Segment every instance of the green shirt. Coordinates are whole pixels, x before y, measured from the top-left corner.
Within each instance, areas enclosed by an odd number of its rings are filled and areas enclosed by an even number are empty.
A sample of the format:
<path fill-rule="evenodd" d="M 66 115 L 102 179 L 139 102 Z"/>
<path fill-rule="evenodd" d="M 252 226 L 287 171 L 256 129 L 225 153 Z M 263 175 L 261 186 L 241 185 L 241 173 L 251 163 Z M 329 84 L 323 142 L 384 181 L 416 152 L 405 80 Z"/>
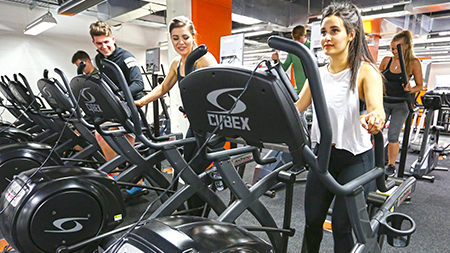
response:
<path fill-rule="evenodd" d="M 99 71 L 97 68 L 94 68 L 94 69 L 89 75 L 95 76 L 96 78 L 100 78 Z"/>
<path fill-rule="evenodd" d="M 290 53 L 289 53 L 284 63 L 281 63 L 281 65 L 285 71 L 286 71 L 292 63 L 293 73 L 294 71 L 295 88 L 298 94 L 299 93 L 303 87 L 306 80 L 306 78 L 301 61 L 298 57 Z M 304 45 L 310 48 L 310 41 L 306 41 Z"/>

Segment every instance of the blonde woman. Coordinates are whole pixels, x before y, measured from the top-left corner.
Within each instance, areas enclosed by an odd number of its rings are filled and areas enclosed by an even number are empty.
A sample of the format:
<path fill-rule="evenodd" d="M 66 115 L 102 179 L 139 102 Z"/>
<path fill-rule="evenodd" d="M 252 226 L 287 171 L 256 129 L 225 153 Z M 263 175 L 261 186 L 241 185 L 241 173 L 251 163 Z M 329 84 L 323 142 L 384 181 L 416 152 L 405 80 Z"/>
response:
<path fill-rule="evenodd" d="M 386 96 L 393 97 L 407 98 L 411 94 L 422 90 L 423 86 L 422 68 L 419 60 L 414 55 L 413 51 L 412 36 L 410 31 L 404 30 L 393 37 L 391 41 L 391 50 L 393 54 L 393 57 L 385 57 L 382 61 L 379 67 L 385 78 L 385 90 Z M 386 174 L 395 174 L 395 164 L 399 151 L 399 137 L 401 129 L 407 118 L 409 111 L 407 102 L 384 102 L 384 107 L 387 120 L 390 116 L 390 122 L 388 132 L 388 139 L 389 143 L 388 150 L 388 164 L 386 168 Z M 409 79 L 413 76 L 416 84 L 413 88 L 408 81 L 405 87 L 403 83 L 397 46 L 399 44 L 401 44 L 406 68 L 406 74 Z"/>

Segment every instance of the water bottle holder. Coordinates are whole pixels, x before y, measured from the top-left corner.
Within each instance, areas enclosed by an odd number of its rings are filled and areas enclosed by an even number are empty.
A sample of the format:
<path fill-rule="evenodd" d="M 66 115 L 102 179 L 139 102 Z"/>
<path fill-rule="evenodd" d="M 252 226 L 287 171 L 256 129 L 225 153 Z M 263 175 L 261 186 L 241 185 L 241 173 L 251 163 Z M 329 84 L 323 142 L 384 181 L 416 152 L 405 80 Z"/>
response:
<path fill-rule="evenodd" d="M 381 223 L 379 234 L 385 234 L 387 237 L 387 241 L 391 246 L 396 247 L 405 247 L 409 245 L 411 235 L 415 232 L 416 225 L 413 219 L 407 215 L 401 213 L 397 213 L 389 213 L 385 215 L 380 223 Z"/>

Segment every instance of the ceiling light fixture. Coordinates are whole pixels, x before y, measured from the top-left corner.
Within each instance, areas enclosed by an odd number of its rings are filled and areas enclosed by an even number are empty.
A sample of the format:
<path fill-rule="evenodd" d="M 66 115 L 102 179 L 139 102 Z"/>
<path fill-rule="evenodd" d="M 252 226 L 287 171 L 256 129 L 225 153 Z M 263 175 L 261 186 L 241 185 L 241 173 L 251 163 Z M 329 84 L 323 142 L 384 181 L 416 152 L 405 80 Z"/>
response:
<path fill-rule="evenodd" d="M 31 35 L 37 35 L 44 31 L 45 31 L 58 24 L 56 20 L 48 10 L 48 12 L 34 21 L 27 25 L 24 31 L 24 34 Z"/>
<path fill-rule="evenodd" d="M 273 53 L 274 51 L 274 49 L 270 48 L 266 48 L 264 49 L 260 49 L 245 51 L 244 54 L 245 55 L 257 54 L 270 52 Z"/>
<path fill-rule="evenodd" d="M 367 20 L 371 19 L 380 18 L 395 17 L 409 15 L 412 13 L 412 6 L 411 2 L 406 2 L 399 4 L 395 5 L 391 5 L 379 6 L 363 9 L 361 12 L 363 20 Z"/>
<path fill-rule="evenodd" d="M 433 55 L 448 54 L 449 52 L 450 51 L 445 51 L 446 50 L 442 51 L 437 51 L 421 52 L 416 52 L 416 55 Z"/>
<path fill-rule="evenodd" d="M 450 31 L 441 31 L 443 32 L 439 32 L 439 36 L 449 36 L 450 35 Z"/>
<path fill-rule="evenodd" d="M 245 33 L 244 36 L 247 37 L 251 37 L 263 35 L 267 34 L 271 34 L 273 32 L 269 30 L 260 30 L 262 31 L 257 31 Z"/>
<path fill-rule="evenodd" d="M 247 25 L 251 25 L 260 23 L 262 22 L 261 20 L 249 17 L 238 14 L 232 13 L 232 21 L 243 24 Z"/>

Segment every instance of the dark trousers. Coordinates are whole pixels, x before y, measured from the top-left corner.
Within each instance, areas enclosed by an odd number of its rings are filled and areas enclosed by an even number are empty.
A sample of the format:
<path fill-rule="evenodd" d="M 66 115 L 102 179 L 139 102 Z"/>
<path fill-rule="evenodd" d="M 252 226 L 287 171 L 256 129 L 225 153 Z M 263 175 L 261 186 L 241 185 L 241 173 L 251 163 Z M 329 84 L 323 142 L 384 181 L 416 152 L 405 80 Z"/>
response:
<path fill-rule="evenodd" d="M 332 226 L 335 252 L 340 253 L 350 252 L 354 245 L 351 225 L 347 211 L 344 196 L 336 196 L 325 187 L 314 172 L 310 170 L 308 174 L 305 192 L 305 214 L 306 220 L 305 235 L 305 243 L 309 253 L 314 252 L 319 252 L 320 245 L 323 234 L 323 224 L 326 218 L 328 210 L 334 198 L 335 198 L 332 215 Z M 340 184 L 344 184 L 374 168 L 374 153 L 372 149 L 356 156 L 345 150 L 340 150 L 332 147 L 329 165 L 329 172 Z M 365 190 L 365 196 L 367 197 L 368 192 L 375 189 L 375 183 L 372 182 L 364 186 Z"/>

